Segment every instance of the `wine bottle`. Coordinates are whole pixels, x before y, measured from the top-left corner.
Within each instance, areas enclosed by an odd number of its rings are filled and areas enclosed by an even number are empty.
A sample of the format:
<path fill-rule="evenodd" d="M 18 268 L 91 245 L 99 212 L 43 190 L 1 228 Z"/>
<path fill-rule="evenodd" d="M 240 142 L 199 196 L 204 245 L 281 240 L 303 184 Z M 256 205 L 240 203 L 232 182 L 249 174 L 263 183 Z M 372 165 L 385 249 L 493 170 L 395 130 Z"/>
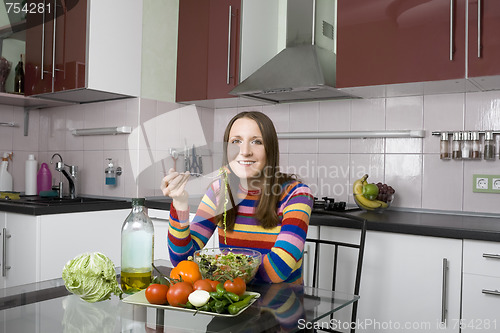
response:
<path fill-rule="evenodd" d="M 15 71 L 14 92 L 19 93 L 24 93 L 24 72 L 22 55 L 21 53 L 20 60 L 15 69 Z"/>

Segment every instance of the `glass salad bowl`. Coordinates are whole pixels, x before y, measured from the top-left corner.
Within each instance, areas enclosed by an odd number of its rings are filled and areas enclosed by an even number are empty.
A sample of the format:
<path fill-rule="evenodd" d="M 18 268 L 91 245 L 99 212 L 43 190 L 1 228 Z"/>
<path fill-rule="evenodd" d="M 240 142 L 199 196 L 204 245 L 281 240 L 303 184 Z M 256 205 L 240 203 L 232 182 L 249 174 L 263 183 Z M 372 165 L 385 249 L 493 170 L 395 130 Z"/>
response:
<path fill-rule="evenodd" d="M 262 256 L 260 252 L 246 248 L 205 248 L 194 252 L 194 260 L 199 266 L 200 271 L 203 278 L 224 282 L 229 279 L 240 277 L 248 284 L 255 276 L 261 263 Z"/>

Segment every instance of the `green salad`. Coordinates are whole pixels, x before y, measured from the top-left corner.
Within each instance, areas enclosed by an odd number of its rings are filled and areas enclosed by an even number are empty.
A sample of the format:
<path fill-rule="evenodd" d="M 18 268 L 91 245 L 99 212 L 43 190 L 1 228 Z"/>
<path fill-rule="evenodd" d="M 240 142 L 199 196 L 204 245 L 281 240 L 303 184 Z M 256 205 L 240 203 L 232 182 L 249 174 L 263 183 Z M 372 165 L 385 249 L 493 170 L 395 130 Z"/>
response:
<path fill-rule="evenodd" d="M 203 277 L 223 282 L 229 279 L 233 279 L 240 276 L 247 284 L 254 277 L 260 264 L 259 260 L 249 255 L 233 253 L 234 252 L 229 252 L 226 254 L 218 254 L 212 255 L 203 253 L 199 253 L 198 258 L 194 258 L 198 263 L 200 271 Z"/>

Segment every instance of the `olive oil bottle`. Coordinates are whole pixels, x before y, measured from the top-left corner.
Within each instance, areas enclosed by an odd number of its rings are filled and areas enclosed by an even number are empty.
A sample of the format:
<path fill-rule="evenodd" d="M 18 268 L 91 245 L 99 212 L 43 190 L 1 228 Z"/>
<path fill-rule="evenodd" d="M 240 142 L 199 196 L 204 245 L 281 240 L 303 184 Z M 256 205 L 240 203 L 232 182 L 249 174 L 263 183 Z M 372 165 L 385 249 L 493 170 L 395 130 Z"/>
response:
<path fill-rule="evenodd" d="M 147 214 L 144 206 L 145 198 L 132 198 L 132 210 L 124 222 L 121 232 L 121 288 L 124 293 L 131 294 L 147 288 L 151 282 L 152 278 L 152 265 L 154 257 L 154 228 L 151 220 Z"/>

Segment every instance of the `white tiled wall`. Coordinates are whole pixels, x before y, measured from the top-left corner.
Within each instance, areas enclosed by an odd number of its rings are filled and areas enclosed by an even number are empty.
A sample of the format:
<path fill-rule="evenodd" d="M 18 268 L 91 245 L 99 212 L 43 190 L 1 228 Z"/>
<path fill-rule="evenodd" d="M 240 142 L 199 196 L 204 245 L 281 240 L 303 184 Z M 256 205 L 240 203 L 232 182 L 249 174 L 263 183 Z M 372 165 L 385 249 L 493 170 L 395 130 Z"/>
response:
<path fill-rule="evenodd" d="M 163 123 L 157 116 L 176 110 L 180 110 L 185 105 L 144 99 L 125 99 L 116 101 L 76 105 L 30 111 L 28 137 L 23 135 L 24 108 L 0 105 L 0 122 L 15 121 L 20 127 L 0 127 L 0 151 L 14 152 L 13 160 L 10 164 L 8 171 L 13 175 L 15 191 L 24 192 L 24 164 L 29 154 L 34 153 L 39 165 L 44 162 L 48 164 L 52 172 L 53 184 L 57 184 L 61 176 L 50 163 L 51 156 L 58 152 L 63 158 L 65 164 L 79 166 L 80 195 L 101 195 L 113 197 L 160 196 L 160 182 L 163 177 L 163 171 L 173 166 L 173 161 L 170 156 L 169 149 L 172 145 L 169 133 L 179 131 L 179 123 L 193 120 L 180 118 L 178 123 Z M 96 128 L 113 126 L 130 126 L 133 132 L 139 128 L 143 130 L 140 135 L 72 136 L 71 130 L 77 128 Z M 213 140 L 213 110 L 197 108 L 205 139 L 209 142 Z M 105 175 L 104 171 L 107 166 L 106 158 L 112 158 L 116 166 L 122 167 L 124 173 L 117 179 L 117 186 L 105 186 Z M 192 194 L 206 190 L 206 184 L 201 180 L 194 180 L 189 188 Z M 212 159 L 209 155 L 202 157 L 205 171 L 211 171 Z M 179 170 L 184 167 L 180 157 L 176 164 Z M 190 132 L 185 133 L 189 145 Z M 66 180 L 62 177 L 67 192 L 68 186 Z M 134 170 L 142 171 L 135 174 Z"/>
<path fill-rule="evenodd" d="M 472 175 L 477 173 L 500 174 L 500 161 L 498 157 L 498 135 L 496 161 L 444 161 L 439 159 L 439 137 L 430 135 L 434 131 L 473 130 L 500 130 L 500 91 L 466 93 L 329 101 L 265 106 L 252 108 L 268 114 L 274 122 L 278 132 L 371 130 L 422 129 L 427 131 L 424 139 L 331 139 L 283 140 L 280 144 L 281 165 L 290 172 L 296 172 L 310 185 L 316 197 L 330 195 L 338 200 L 352 202 L 352 182 L 367 172 L 370 176 L 369 180 L 375 182 L 381 181 L 392 185 L 397 191 L 394 206 L 410 208 L 495 213 L 500 213 L 500 194 L 472 193 Z M 221 134 L 230 116 L 249 107 L 215 110 L 214 131 L 215 135 Z"/>
<path fill-rule="evenodd" d="M 393 206 L 442 210 L 500 213 L 499 194 L 472 193 L 472 175 L 477 173 L 500 174 L 500 161 L 498 157 L 499 135 L 495 161 L 444 161 L 439 159 L 439 137 L 430 135 L 432 131 L 475 130 L 500 130 L 500 91 L 346 100 L 313 102 L 211 110 L 197 107 L 197 110 L 207 145 L 213 156 L 203 156 L 204 172 L 210 172 L 220 165 L 222 135 L 228 121 L 238 112 L 252 109 L 266 113 L 274 122 L 278 132 L 419 129 L 427 131 L 424 139 L 356 139 L 300 140 L 292 139 L 280 141 L 280 162 L 285 170 L 299 174 L 311 187 L 316 196 L 332 195 L 338 200 L 352 202 L 351 183 L 365 173 L 370 175 L 369 181 L 381 181 L 392 185 L 398 192 Z M 29 119 L 29 136 L 23 136 L 24 109 L 17 107 L 0 105 L 0 122 L 15 121 L 20 127 L 0 127 L 0 151 L 14 151 L 14 159 L 9 168 L 14 178 L 14 190 L 24 191 L 24 163 L 29 153 L 35 153 L 38 161 L 48 163 L 53 153 L 59 152 L 66 163 L 80 166 L 81 194 L 123 197 L 161 195 L 159 185 L 164 172 L 174 165 L 169 153 L 171 134 L 179 132 L 187 138 L 198 135 L 193 124 L 193 132 L 175 125 L 189 123 L 189 119 L 179 119 L 172 123 L 156 121 L 158 116 L 186 106 L 178 104 L 144 99 L 126 99 L 116 101 L 78 105 L 31 111 Z M 76 137 L 69 132 L 73 128 L 107 127 L 117 125 L 145 129 L 145 134 L 129 142 L 131 135 Z M 117 187 L 104 186 L 104 172 L 107 156 L 124 169 Z M 209 180 L 202 178 L 192 181 L 188 188 L 191 193 L 203 193 Z M 181 155 L 176 164 L 179 171 L 184 168 Z M 144 170 L 134 177 L 133 169 Z M 53 170 L 54 183 L 60 176 Z"/>

